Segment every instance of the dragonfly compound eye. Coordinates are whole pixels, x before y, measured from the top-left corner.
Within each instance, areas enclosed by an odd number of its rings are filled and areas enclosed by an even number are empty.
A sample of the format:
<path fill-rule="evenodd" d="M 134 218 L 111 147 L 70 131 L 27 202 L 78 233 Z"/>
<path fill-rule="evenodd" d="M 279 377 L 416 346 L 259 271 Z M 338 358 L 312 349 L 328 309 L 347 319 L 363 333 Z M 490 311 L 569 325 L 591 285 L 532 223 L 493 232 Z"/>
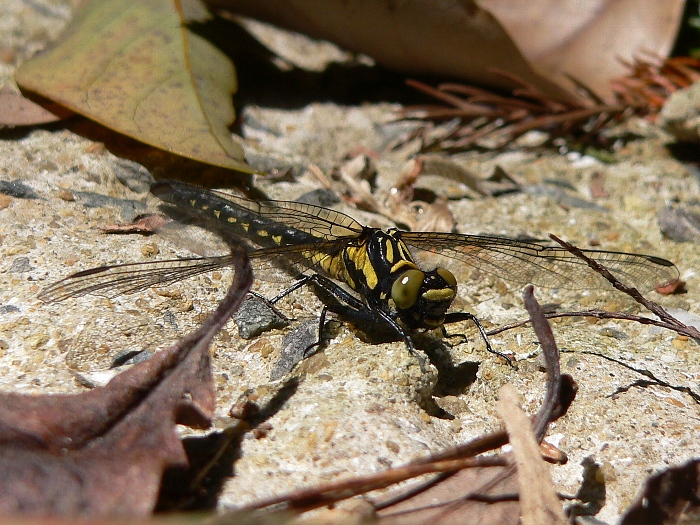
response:
<path fill-rule="evenodd" d="M 405 310 L 413 307 L 417 301 L 421 288 L 425 274 L 421 271 L 416 269 L 410 269 L 405 272 L 398 278 L 394 282 L 391 289 L 391 297 L 397 308 Z"/>
<path fill-rule="evenodd" d="M 445 282 L 448 286 L 456 290 L 457 286 L 457 281 L 454 275 L 448 270 L 444 268 L 436 268 L 436 272 Z"/>

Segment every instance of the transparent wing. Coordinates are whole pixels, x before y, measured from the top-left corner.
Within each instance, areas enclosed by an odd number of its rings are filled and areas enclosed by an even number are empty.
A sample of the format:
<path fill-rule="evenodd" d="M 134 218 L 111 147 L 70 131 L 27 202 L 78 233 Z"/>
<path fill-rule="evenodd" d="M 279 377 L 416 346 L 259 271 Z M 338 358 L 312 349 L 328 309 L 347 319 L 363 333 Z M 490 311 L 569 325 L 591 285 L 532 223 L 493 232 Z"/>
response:
<path fill-rule="evenodd" d="M 448 266 L 461 263 L 512 282 L 548 287 L 558 287 L 570 289 L 598 288 L 608 286 L 602 277 L 591 269 L 585 262 L 561 247 L 503 237 L 433 232 L 402 232 L 401 237 L 408 246 L 441 257 L 440 263 Z M 587 256 L 603 265 L 624 284 L 642 289 L 649 289 L 677 280 L 680 274 L 674 264 L 659 257 L 618 252 L 593 250 L 582 250 Z"/>
<path fill-rule="evenodd" d="M 137 292 L 154 285 L 160 285 L 164 286 L 199 274 L 230 266 L 233 260 L 231 254 L 217 257 L 193 258 L 104 266 L 75 273 L 47 287 L 37 297 L 44 302 L 59 302 L 72 297 L 77 297 L 90 293 L 94 293 L 110 297 Z"/>
<path fill-rule="evenodd" d="M 347 243 L 358 238 L 365 229 L 352 218 L 339 212 L 313 205 L 283 201 L 258 202 L 173 181 L 163 181 L 153 186 L 152 193 L 191 217 L 217 222 L 226 206 L 234 211 L 228 216 L 234 215 L 241 220 L 231 223 L 220 220 L 216 227 L 239 238 L 248 251 L 258 277 L 263 278 L 280 269 L 294 275 L 311 268 L 327 275 L 322 268 L 321 261 L 339 253 Z M 110 297 L 137 292 L 155 285 L 165 285 L 228 266 L 232 263 L 231 254 L 211 257 L 196 257 L 172 260 L 105 266 L 76 273 L 44 289 L 39 296 L 42 301 L 55 302 L 90 293 L 96 293 Z M 262 225 L 267 225 L 267 231 L 275 231 L 279 236 L 280 242 L 271 247 L 272 235 L 261 236 Z M 253 221 L 260 220 L 253 229 Z M 244 222 L 251 227 L 243 228 Z"/>
<path fill-rule="evenodd" d="M 163 181 L 153 186 L 152 192 L 164 201 L 184 210 L 192 217 L 214 221 L 227 216 L 237 218 L 230 225 L 221 220 L 220 229 L 229 230 L 244 241 L 258 278 L 265 279 L 270 267 L 280 268 L 292 274 L 309 269 L 336 278 L 323 270 L 323 262 L 339 254 L 350 243 L 357 242 L 367 231 L 357 221 L 339 212 L 317 206 L 285 201 L 257 202 L 172 181 Z M 602 278 L 581 260 L 562 248 L 539 243 L 501 237 L 430 232 L 400 232 L 401 237 L 411 248 L 440 257 L 444 266 L 467 265 L 510 281 L 548 287 L 579 289 L 607 286 Z M 233 262 L 231 255 L 225 255 L 107 266 L 79 272 L 46 288 L 39 296 L 43 301 L 54 302 L 90 293 L 112 296 L 136 292 L 154 285 L 164 285 L 228 266 Z M 625 284 L 646 289 L 677 280 L 679 273 L 672 263 L 658 257 L 617 252 L 586 250 L 586 255 L 603 264 Z M 269 232 L 274 232 L 276 246 L 259 247 L 274 236 Z M 250 228 L 243 224 L 248 219 Z M 258 221 L 253 229 L 253 219 Z"/>
<path fill-rule="evenodd" d="M 354 219 L 338 211 L 313 205 L 288 201 L 277 201 L 257 202 L 233 196 L 212 192 L 220 197 L 227 197 L 238 205 L 245 208 L 258 215 L 283 224 L 290 228 L 308 233 L 316 237 L 330 240 L 335 238 L 346 237 L 356 237 L 363 233 L 364 227 Z"/>
<path fill-rule="evenodd" d="M 92 293 L 110 297 L 134 293 L 156 285 L 163 286 L 201 274 L 230 266 L 233 261 L 233 256 L 229 254 L 215 257 L 199 257 L 104 266 L 75 273 L 45 288 L 38 296 L 43 302 L 59 302 L 69 298 Z M 337 239 L 332 241 L 321 241 L 317 243 L 254 250 L 248 254 L 257 274 L 265 279 L 264 273 L 275 268 L 285 270 L 292 278 L 308 268 L 333 278 L 323 269 L 321 263 L 323 259 L 336 255 L 347 245 L 348 239 Z"/>

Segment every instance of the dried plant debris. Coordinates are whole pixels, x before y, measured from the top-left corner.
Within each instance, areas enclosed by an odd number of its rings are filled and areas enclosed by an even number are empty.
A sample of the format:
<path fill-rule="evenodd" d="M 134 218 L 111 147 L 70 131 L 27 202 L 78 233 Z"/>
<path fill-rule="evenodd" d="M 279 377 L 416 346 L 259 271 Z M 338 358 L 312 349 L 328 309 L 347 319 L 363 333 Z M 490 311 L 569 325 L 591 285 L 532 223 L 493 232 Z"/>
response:
<path fill-rule="evenodd" d="M 157 511 L 164 512 L 195 510 L 214 510 L 225 481 L 235 474 L 234 468 L 236 462 L 241 456 L 242 440 L 250 435 L 256 439 L 264 438 L 273 428 L 269 420 L 278 413 L 297 391 L 299 386 L 299 378 L 290 378 L 274 388 L 266 390 L 265 394 L 248 389 L 229 410 L 230 422 L 225 428 L 205 435 L 190 436 L 182 440 L 190 460 L 188 466 L 171 469 L 165 475 L 161 492 L 158 501 Z M 286 523 L 286 520 L 276 520 L 277 514 L 273 512 L 253 520 L 244 513 L 235 512 L 233 521 L 230 515 L 222 515 L 222 523 L 269 523 Z M 214 523 L 218 518 L 210 516 L 204 516 L 206 523 Z"/>
<path fill-rule="evenodd" d="M 521 508 L 521 520 L 524 525 L 534 525 L 555 524 L 564 525 L 568 523 L 563 511 L 562 506 L 555 491 L 551 477 L 542 457 L 529 420 L 520 406 L 517 392 L 512 385 L 506 384 L 499 390 L 498 411 L 508 433 L 510 442 L 513 447 L 513 451 L 518 474 L 519 497 Z"/>
<path fill-rule="evenodd" d="M 684 323 L 667 311 L 657 303 L 646 298 L 637 288 L 625 284 L 611 274 L 604 265 L 588 257 L 581 249 L 550 234 L 550 237 L 573 255 L 585 262 L 593 271 L 606 280 L 617 290 L 629 296 L 657 317 L 657 319 L 650 318 L 625 312 L 612 312 L 600 310 L 594 310 L 571 312 L 558 312 L 546 313 L 545 318 L 550 319 L 560 317 L 592 317 L 602 319 L 615 319 L 635 321 L 641 324 L 658 326 L 675 332 L 681 336 L 692 338 L 700 342 L 700 330 L 694 326 Z M 655 291 L 662 294 L 668 294 L 681 293 L 686 283 L 679 279 L 677 273 L 675 277 L 670 277 L 667 282 L 656 285 Z M 502 332 L 528 323 L 530 321 L 521 321 L 498 327 L 487 332 L 487 336 L 491 337 Z"/>
<path fill-rule="evenodd" d="M 624 62 L 629 70 L 628 75 L 611 80 L 611 85 L 616 97 L 619 102 L 640 110 L 646 109 L 647 114 L 656 115 L 662 108 L 667 99 L 676 91 L 688 87 L 695 82 L 700 79 L 700 60 L 689 57 L 675 57 L 666 59 L 656 56 L 637 57 L 633 62 Z"/>
<path fill-rule="evenodd" d="M 505 147 L 526 133 L 535 130 L 548 132 L 535 146 L 553 142 L 557 139 L 563 139 L 567 142 L 593 142 L 600 137 L 600 132 L 607 124 L 620 118 L 627 108 L 620 104 L 606 104 L 600 101 L 586 105 L 572 100 L 562 101 L 550 98 L 534 86 L 521 81 L 519 89 L 514 90 L 510 96 L 502 95 L 479 88 L 460 84 L 443 84 L 435 88 L 414 80 L 408 80 L 408 84 L 440 101 L 445 105 L 428 105 L 407 107 L 400 113 L 401 117 L 426 121 L 425 125 L 416 129 L 408 139 L 420 139 L 422 151 L 459 151 L 477 146 L 497 149 Z M 440 126 L 435 126 L 440 122 L 447 123 Z"/>
<path fill-rule="evenodd" d="M 26 98 L 19 93 L 13 90 L 8 86 L 2 86 L 0 89 L 0 108 L 2 108 L 2 117 L 0 120 L 0 129 L 5 128 L 11 128 L 17 126 L 27 126 L 40 125 L 58 121 L 70 116 L 72 112 L 56 104 L 52 104 L 46 100 L 44 104 L 40 105 Z"/>
<path fill-rule="evenodd" d="M 228 126 L 235 120 L 231 94 L 237 87 L 234 66 L 222 51 L 191 29 L 193 24 L 204 24 L 211 18 L 204 5 L 194 0 L 181 4 L 153 1 L 136 2 L 126 1 L 91 2 L 78 11 L 59 41 L 54 46 L 24 63 L 15 73 L 15 79 L 22 88 L 50 99 L 113 130 L 142 142 L 194 160 L 247 173 L 256 171 L 245 163 L 242 146 L 232 140 Z"/>
<path fill-rule="evenodd" d="M 612 143 L 603 132 L 611 125 L 633 115 L 656 117 L 668 97 L 677 90 L 688 86 L 700 77 L 700 61 L 689 58 L 674 58 L 666 60 L 651 57 L 637 59 L 627 65 L 629 72 L 626 76 L 612 80 L 611 84 L 616 100 L 612 103 L 605 102 L 578 80 L 573 79 L 582 95 L 579 101 L 553 98 L 533 85 L 506 73 L 500 73 L 519 85 L 509 96 L 468 85 L 451 83 L 442 84 L 435 88 L 415 80 L 406 81 L 409 85 L 439 101 L 443 105 L 426 105 L 407 107 L 399 114 L 404 118 L 423 120 L 425 124 L 414 130 L 407 140 L 420 139 L 422 151 L 458 151 L 476 146 L 499 149 L 509 145 L 529 131 L 541 131 L 547 134 L 521 145 L 585 145 L 608 148 Z"/>
<path fill-rule="evenodd" d="M 681 466 L 673 467 L 654 475 L 647 480 L 643 490 L 637 500 L 627 511 L 623 516 L 620 525 L 668 525 L 682 523 L 697 523 L 700 518 L 700 460 L 696 459 Z"/>
<path fill-rule="evenodd" d="M 252 283 L 252 274 L 243 250 L 234 248 L 236 277 L 224 300 L 198 330 L 186 336 L 177 343 L 115 377 L 107 386 L 76 395 L 50 395 L 30 396 L 11 393 L 0 395 L 0 514 L 71 515 L 102 515 L 113 514 L 146 515 L 152 512 L 160 489 L 161 478 L 166 468 L 187 465 L 187 458 L 176 428 L 176 423 L 204 429 L 210 425 L 215 404 L 214 386 L 211 375 L 209 345 L 214 337 L 240 304 Z"/>
<path fill-rule="evenodd" d="M 172 221 L 164 215 L 159 213 L 138 214 L 130 223 L 124 223 L 108 224 L 100 228 L 103 233 L 112 234 L 134 234 L 151 235 L 159 232 L 167 224 Z"/>

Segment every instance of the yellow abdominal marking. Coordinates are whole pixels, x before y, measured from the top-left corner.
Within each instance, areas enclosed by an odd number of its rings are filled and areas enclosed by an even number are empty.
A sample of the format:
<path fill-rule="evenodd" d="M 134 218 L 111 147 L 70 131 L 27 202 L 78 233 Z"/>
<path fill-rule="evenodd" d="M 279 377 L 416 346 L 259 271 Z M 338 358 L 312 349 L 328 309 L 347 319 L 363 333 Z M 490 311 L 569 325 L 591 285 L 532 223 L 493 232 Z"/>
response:
<path fill-rule="evenodd" d="M 365 264 L 361 268 L 366 280 L 368 287 L 373 290 L 377 287 L 378 283 L 378 277 L 374 269 L 369 260 L 365 260 Z"/>
<path fill-rule="evenodd" d="M 278 245 L 280 245 L 282 241 L 282 236 L 278 235 L 274 236 L 272 236 L 273 241 Z"/>
<path fill-rule="evenodd" d="M 367 255 L 368 255 L 364 242 L 361 246 L 354 246 L 347 249 L 348 256 L 356 268 L 364 274 L 366 284 L 372 290 L 376 288 L 378 284 L 378 277 Z"/>
<path fill-rule="evenodd" d="M 269 235 L 269 233 L 265 230 L 259 230 L 257 233 L 258 236 L 263 237 L 268 237 Z"/>
<path fill-rule="evenodd" d="M 401 242 L 397 242 L 397 246 L 398 246 L 401 258 L 409 261 L 413 261 L 412 255 L 408 249 L 405 245 L 403 241 L 399 241 Z"/>
<path fill-rule="evenodd" d="M 221 214 L 220 210 L 214 210 L 213 213 L 218 220 L 220 218 L 220 214 Z"/>
<path fill-rule="evenodd" d="M 313 264 L 317 265 L 321 265 L 321 267 L 327 266 L 329 264 L 325 261 L 327 261 L 330 255 L 322 253 L 321 252 L 317 252 L 310 258 L 313 262 Z M 326 262 L 326 264 L 323 263 Z"/>
<path fill-rule="evenodd" d="M 237 222 L 237 218 L 235 217 L 229 217 L 227 220 L 227 222 L 232 223 L 232 224 Z"/>

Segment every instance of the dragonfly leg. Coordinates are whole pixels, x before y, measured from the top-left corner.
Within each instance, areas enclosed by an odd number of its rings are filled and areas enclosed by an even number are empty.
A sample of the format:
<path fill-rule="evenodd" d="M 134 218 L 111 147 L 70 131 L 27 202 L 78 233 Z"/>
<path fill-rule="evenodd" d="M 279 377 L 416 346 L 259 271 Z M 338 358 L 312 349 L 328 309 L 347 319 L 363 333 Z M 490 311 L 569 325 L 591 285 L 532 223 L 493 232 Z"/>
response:
<path fill-rule="evenodd" d="M 303 353 L 303 360 L 309 357 L 314 354 L 311 351 L 311 350 L 318 347 L 322 344 L 323 340 L 323 332 L 325 324 L 328 309 L 328 305 L 324 305 L 322 309 L 321 314 L 319 318 L 318 329 L 318 337 L 317 341 L 307 346 Z"/>
<path fill-rule="evenodd" d="M 455 312 L 447 314 L 443 326 L 443 333 L 447 333 L 445 331 L 444 324 L 453 323 L 463 321 L 471 321 L 476 326 L 480 333 L 483 340 L 484 340 L 487 351 L 504 359 L 511 367 L 515 366 L 510 356 L 494 350 L 491 345 L 489 338 L 484 328 L 476 316 L 468 312 Z"/>
<path fill-rule="evenodd" d="M 311 274 L 300 279 L 269 301 L 274 303 L 304 285 L 311 284 L 316 286 L 333 298 L 333 302 L 329 304 L 327 299 L 320 298 L 324 303 L 319 326 L 319 338 L 317 342 L 311 345 L 305 350 L 305 354 L 312 348 L 322 344 L 322 332 L 328 310 L 348 320 L 387 326 L 403 340 L 408 350 L 418 361 L 422 372 L 426 372 L 425 358 L 416 351 L 410 336 L 404 328 L 400 326 L 392 316 L 379 308 L 372 309 L 362 301 L 333 281 L 320 274 Z"/>
<path fill-rule="evenodd" d="M 316 274 L 312 274 L 300 278 L 293 284 L 281 292 L 273 298 L 268 300 L 270 304 L 273 304 L 290 294 L 290 293 L 311 282 L 315 282 L 320 275 Z"/>
<path fill-rule="evenodd" d="M 377 324 L 379 322 L 391 328 L 404 342 L 409 353 L 417 359 L 422 372 L 426 373 L 426 361 L 424 357 L 416 351 L 412 339 L 405 329 L 397 323 L 395 319 L 389 314 L 380 308 L 372 309 L 356 297 L 345 290 L 334 282 L 320 275 L 314 280 L 323 290 L 332 295 L 338 300 L 338 304 L 332 305 L 328 305 L 328 308 L 336 314 L 351 320 Z"/>

